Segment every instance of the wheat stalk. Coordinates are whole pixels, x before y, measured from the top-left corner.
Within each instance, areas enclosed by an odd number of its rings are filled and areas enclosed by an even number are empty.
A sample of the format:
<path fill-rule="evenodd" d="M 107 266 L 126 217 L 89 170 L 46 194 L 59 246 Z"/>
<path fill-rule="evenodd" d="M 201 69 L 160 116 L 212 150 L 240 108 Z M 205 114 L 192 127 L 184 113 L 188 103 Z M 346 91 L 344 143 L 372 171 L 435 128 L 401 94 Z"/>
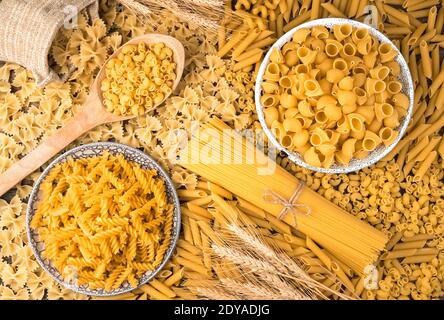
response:
<path fill-rule="evenodd" d="M 291 299 L 302 300 L 311 299 L 317 295 L 311 292 L 302 292 L 298 288 L 291 285 L 280 277 L 281 272 L 278 265 L 271 263 L 271 261 L 276 262 L 273 260 L 262 260 L 251 256 L 251 253 L 245 250 L 242 252 L 227 246 L 220 246 L 213 244 L 212 248 L 216 256 L 220 258 L 225 259 L 234 263 L 244 270 L 244 277 L 250 281 L 249 285 L 258 288 L 260 285 L 252 283 L 256 281 L 256 278 L 262 279 L 269 287 L 275 289 L 279 296 L 275 299 Z M 260 246 L 250 238 L 249 238 L 251 246 Z M 269 251 L 267 257 L 273 256 Z M 265 250 L 268 248 L 265 247 L 260 250 Z M 247 294 L 245 290 L 243 294 Z M 272 250 L 269 247 L 268 250 Z M 288 272 L 286 269 L 284 272 Z"/>
<path fill-rule="evenodd" d="M 212 245 L 212 248 L 217 257 L 229 260 L 244 270 L 243 274 L 245 278 L 250 280 L 250 285 L 258 277 L 269 283 L 272 289 L 273 288 L 283 296 L 288 298 L 300 300 L 315 296 L 313 293 L 306 294 L 301 292 L 295 293 L 295 288 L 288 284 L 289 283 L 278 276 L 282 273 L 277 268 L 276 264 L 273 264 L 268 261 L 252 257 L 249 252 L 242 253 L 238 250 L 225 246 Z"/>
<path fill-rule="evenodd" d="M 227 294 L 233 294 L 236 298 L 259 299 L 265 296 L 269 299 L 290 299 L 297 300 L 328 299 L 322 292 L 330 292 L 346 300 L 352 298 L 326 286 L 311 278 L 303 268 L 304 264 L 300 259 L 295 260 L 291 258 L 278 248 L 272 248 L 263 241 L 261 237 L 251 228 L 244 229 L 232 221 L 218 232 L 223 245 L 212 244 L 212 249 L 216 260 L 225 260 L 234 264 L 243 277 L 243 280 L 221 277 L 214 288 Z M 225 265 L 222 269 L 227 270 Z"/>
<path fill-rule="evenodd" d="M 311 300 L 316 299 L 315 295 L 311 294 L 308 292 L 301 291 L 300 286 L 293 284 L 286 279 L 285 280 L 275 274 L 271 274 L 263 272 L 258 272 L 259 279 L 261 279 L 277 290 L 278 290 L 281 295 L 286 296 L 293 300 Z"/>
<path fill-rule="evenodd" d="M 287 279 L 279 277 L 279 272 L 273 264 L 251 257 L 247 254 L 241 253 L 238 250 L 226 247 L 213 246 L 214 253 L 219 258 L 225 259 L 236 264 L 242 273 L 243 278 L 246 283 L 241 283 L 233 279 L 221 278 L 217 287 L 228 292 L 232 292 L 237 295 L 241 295 L 249 299 L 257 299 L 265 297 L 269 299 L 306 300 L 315 299 L 316 295 L 305 290 L 301 290 L 300 286 L 295 285 Z M 243 285 L 233 286 L 235 282 Z"/>
<path fill-rule="evenodd" d="M 153 12 L 150 8 L 135 0 L 119 0 L 119 2 L 132 11 L 143 16 L 149 16 L 153 14 Z"/>
<path fill-rule="evenodd" d="M 331 289 L 332 288 L 326 286 L 319 282 L 312 279 L 304 270 L 304 269 L 291 258 L 284 254 L 279 254 L 280 261 L 285 265 L 286 265 L 290 272 L 294 273 L 299 275 L 298 281 L 302 283 L 309 283 L 313 288 L 319 296 L 321 296 L 326 299 L 326 298 L 322 291 L 326 291 L 332 293 L 345 300 L 351 299 L 350 297 L 339 292 Z M 336 277 L 327 270 L 325 270 L 327 275 L 334 277 Z"/>
<path fill-rule="evenodd" d="M 225 18 L 237 19 L 240 20 L 240 18 L 227 8 L 224 0 L 119 0 L 123 5 L 134 12 L 138 15 L 149 19 L 153 14 L 162 16 L 164 9 L 170 12 L 180 20 L 202 28 L 207 32 L 216 32 L 218 28 L 222 25 Z"/>
<path fill-rule="evenodd" d="M 241 296 L 231 293 L 226 292 L 225 290 L 218 287 L 210 288 L 200 287 L 196 287 L 194 288 L 190 288 L 192 289 L 198 294 L 209 299 L 218 300 L 241 300 L 242 298 Z"/>
<path fill-rule="evenodd" d="M 262 285 L 254 284 L 250 282 L 242 282 L 238 281 L 228 278 L 219 279 L 224 286 L 231 289 L 231 292 L 235 292 L 235 293 L 240 295 L 247 299 L 253 300 L 270 299 L 276 300 L 285 299 L 291 299 L 284 295 L 276 295 L 276 293 L 269 288 L 265 287 Z"/>
<path fill-rule="evenodd" d="M 299 287 L 290 284 L 288 280 L 284 280 L 279 276 L 279 272 L 276 268 L 276 266 L 266 261 L 261 260 L 252 257 L 247 254 L 241 253 L 235 249 L 214 245 L 213 248 L 215 254 L 220 258 L 224 258 L 236 264 L 246 272 L 243 272 L 244 278 L 248 281 L 248 285 L 237 286 L 236 293 L 252 298 L 254 297 L 249 290 L 245 289 L 248 287 L 256 289 L 257 292 L 256 296 L 262 296 L 264 295 L 258 294 L 264 286 L 275 290 L 267 290 L 266 294 L 268 298 L 281 299 L 304 300 L 313 299 L 316 295 L 310 292 L 301 291 Z M 220 280 L 222 287 L 226 290 L 230 289 L 233 290 L 233 286 L 227 284 L 230 280 Z M 263 281 L 258 281 L 259 278 Z"/>
<path fill-rule="evenodd" d="M 265 261 L 263 261 L 242 253 L 237 250 L 224 246 L 220 246 L 213 244 L 212 248 L 214 252 L 217 256 L 221 258 L 225 258 L 230 261 L 234 263 L 248 268 L 253 272 L 260 270 L 268 272 L 277 272 L 273 265 L 270 264 Z"/>
<path fill-rule="evenodd" d="M 234 224 L 230 224 L 228 228 L 236 237 L 245 243 L 248 247 L 253 249 L 259 257 L 266 257 L 272 262 L 276 269 L 285 274 L 290 272 L 291 274 L 295 275 L 297 279 L 314 282 L 303 269 L 301 265 L 297 264 L 294 260 L 290 258 L 282 252 L 278 252 L 267 245 L 256 235 L 253 235 L 255 230 L 250 230 L 250 233 L 246 232 L 245 230 Z"/>
<path fill-rule="evenodd" d="M 242 268 L 247 268 L 247 271 L 254 273 L 261 279 L 269 284 L 271 288 L 276 289 L 280 294 L 288 299 L 305 300 L 317 295 L 309 291 L 308 293 L 300 292 L 299 288 L 293 286 L 278 276 L 283 273 L 288 273 L 288 270 L 284 269 L 280 265 L 276 263 L 276 258 L 275 253 L 257 240 L 245 233 L 241 228 L 233 227 L 232 230 L 235 230 L 237 235 L 244 240 L 248 240 L 249 248 L 257 249 L 264 254 L 266 258 L 271 258 L 268 260 L 262 260 L 250 256 L 250 253 L 242 253 L 238 250 L 225 246 L 212 245 L 212 247 L 216 255 L 221 258 L 224 258 L 236 264 Z M 248 272 L 243 274 L 247 276 Z"/>
<path fill-rule="evenodd" d="M 263 257 L 267 258 L 271 261 L 276 262 L 274 264 L 277 269 L 282 272 L 286 272 L 285 266 L 282 266 L 276 254 L 270 247 L 266 245 L 261 241 L 260 241 L 258 237 L 253 236 L 245 231 L 245 230 L 234 224 L 231 224 L 227 227 L 229 231 L 231 231 L 233 235 L 245 243 L 247 246 L 255 251 L 259 257 Z"/>
<path fill-rule="evenodd" d="M 236 237 L 230 241 L 240 240 L 255 252 L 258 257 L 264 256 L 268 258 L 271 263 L 281 272 L 281 274 L 301 284 L 304 284 L 312 288 L 308 294 L 318 296 L 322 298 L 326 298 L 322 291 L 326 291 L 335 294 L 344 299 L 350 299 L 350 297 L 333 290 L 310 277 L 303 268 L 304 264 L 300 259 L 296 261 L 287 256 L 285 253 L 277 248 L 273 249 L 263 242 L 259 236 L 250 228 L 248 232 L 237 225 L 232 223 L 226 227 Z"/>

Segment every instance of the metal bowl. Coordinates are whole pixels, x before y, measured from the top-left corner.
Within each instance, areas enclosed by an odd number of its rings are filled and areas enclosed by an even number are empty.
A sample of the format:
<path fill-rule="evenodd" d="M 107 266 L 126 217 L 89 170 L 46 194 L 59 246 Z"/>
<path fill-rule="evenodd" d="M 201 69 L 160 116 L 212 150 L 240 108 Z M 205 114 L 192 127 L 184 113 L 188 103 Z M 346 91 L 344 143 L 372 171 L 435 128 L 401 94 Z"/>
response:
<path fill-rule="evenodd" d="M 347 173 L 357 171 L 375 163 L 387 155 L 397 144 L 405 133 L 412 116 L 414 100 L 414 89 L 410 71 L 407 63 L 398 49 L 386 36 L 374 28 L 366 24 L 351 19 L 335 18 L 326 18 L 310 21 L 302 24 L 289 31 L 276 41 L 267 53 L 260 66 L 255 86 L 255 101 L 257 113 L 262 127 L 273 146 L 287 156 L 292 161 L 298 165 L 311 170 L 319 172 L 332 174 L 337 173 Z M 316 167 L 306 164 L 299 153 L 290 151 L 283 147 L 277 140 L 271 130 L 267 127 L 263 110 L 260 100 L 262 93 L 262 88 L 263 76 L 271 54 L 274 48 L 280 49 L 284 45 L 291 40 L 294 32 L 302 28 L 311 28 L 315 26 L 324 26 L 330 29 L 335 25 L 342 25 L 349 24 L 356 28 L 363 28 L 368 29 L 370 34 L 381 42 L 390 44 L 397 53 L 397 55 L 394 60 L 400 65 L 400 75 L 398 79 L 402 84 L 403 87 L 401 92 L 405 94 L 409 97 L 409 106 L 407 114 L 401 121 L 399 126 L 396 130 L 398 135 L 394 142 L 388 146 L 381 145 L 370 153 L 366 158 L 360 160 L 353 158 L 347 166 L 336 163 L 331 167 L 327 168 Z"/>
<path fill-rule="evenodd" d="M 139 150 L 122 144 L 107 142 L 100 142 L 80 146 L 72 149 L 59 156 L 46 168 L 35 184 L 31 193 L 28 204 L 26 219 L 26 227 L 29 243 L 38 262 L 44 270 L 50 274 L 54 280 L 65 287 L 82 294 L 94 296 L 111 296 L 121 294 L 135 289 L 126 281 L 120 288 L 110 291 L 106 291 L 103 289 L 89 289 L 87 285 L 78 286 L 72 283 L 66 282 L 58 271 L 49 260 L 43 258 L 41 254 L 44 249 L 44 244 L 39 239 L 37 232 L 29 226 L 34 215 L 39 198 L 39 193 L 40 185 L 53 167 L 59 163 L 65 162 L 69 156 L 76 159 L 98 156 L 107 151 L 112 154 L 123 154 L 126 159 L 139 164 L 146 169 L 155 169 L 160 177 L 165 181 L 168 202 L 174 204 L 174 213 L 172 234 L 170 246 L 166 252 L 162 262 L 155 270 L 146 272 L 140 277 L 138 286 L 145 284 L 158 274 L 170 258 L 175 248 L 180 232 L 181 213 L 179 199 L 172 181 L 166 172 L 156 161 L 146 154 Z"/>

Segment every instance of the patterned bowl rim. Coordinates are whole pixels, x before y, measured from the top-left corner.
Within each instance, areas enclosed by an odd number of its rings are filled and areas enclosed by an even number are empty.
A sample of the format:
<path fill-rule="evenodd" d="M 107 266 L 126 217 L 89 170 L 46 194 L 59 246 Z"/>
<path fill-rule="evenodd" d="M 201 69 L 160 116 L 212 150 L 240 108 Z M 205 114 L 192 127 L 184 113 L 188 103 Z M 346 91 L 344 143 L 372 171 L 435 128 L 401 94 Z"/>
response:
<path fill-rule="evenodd" d="M 329 174 L 348 173 L 360 170 L 377 162 L 383 158 L 393 150 L 405 133 L 413 114 L 414 98 L 414 90 L 413 83 L 409 67 L 402 54 L 389 38 L 373 27 L 361 22 L 352 19 L 336 18 L 324 18 L 306 22 L 295 27 L 286 33 L 277 40 L 268 51 L 261 64 L 257 75 L 255 87 L 255 101 L 257 114 L 262 128 L 274 147 L 289 158 L 293 162 L 300 166 L 310 170 Z M 367 157 L 361 160 L 353 158 L 347 166 L 340 165 L 336 163 L 330 168 L 315 167 L 310 165 L 305 162 L 299 153 L 290 151 L 285 148 L 278 142 L 273 133 L 268 127 L 266 123 L 262 105 L 260 101 L 262 90 L 263 75 L 267 66 L 273 49 L 279 49 L 285 44 L 290 41 L 294 33 L 301 28 L 310 28 L 316 26 L 325 26 L 330 28 L 335 25 L 342 25 L 344 24 L 350 24 L 355 28 L 364 28 L 369 30 L 370 34 L 376 38 L 382 43 L 388 43 L 396 51 L 397 55 L 394 59 L 400 66 L 400 75 L 398 78 L 403 85 L 402 92 L 406 94 L 409 98 L 409 107 L 406 115 L 397 129 L 398 135 L 394 141 L 389 146 L 385 147 L 381 145 L 370 153 Z"/>
<path fill-rule="evenodd" d="M 44 270 L 57 282 L 61 285 L 75 292 L 91 296 L 100 296 L 105 297 L 117 295 L 132 291 L 147 283 L 159 273 L 170 259 L 176 247 L 179 238 L 181 226 L 181 211 L 179 198 L 173 182 L 166 171 L 161 167 L 159 163 L 150 156 L 142 151 L 133 147 L 123 144 L 111 142 L 96 142 L 75 147 L 63 153 L 53 160 L 45 169 L 35 183 L 29 197 L 26 215 L 26 230 L 29 244 L 37 261 Z M 52 168 L 57 164 L 65 161 L 69 156 L 73 156 L 79 152 L 90 149 L 103 149 L 95 155 L 99 155 L 104 151 L 112 148 L 121 149 L 110 153 L 115 154 L 119 153 L 125 155 L 126 152 L 134 153 L 138 157 L 144 158 L 158 173 L 165 182 L 166 190 L 169 200 L 174 205 L 173 228 L 171 232 L 173 233 L 170 244 L 161 264 L 152 271 L 146 271 L 140 279 L 137 287 L 135 288 L 128 285 L 109 291 L 102 289 L 90 289 L 85 285 L 80 286 L 64 281 L 62 277 L 59 278 L 56 274 L 56 269 L 49 264 L 51 263 L 46 263 L 41 256 L 41 250 L 37 249 L 37 244 L 33 237 L 34 232 L 30 226 L 30 222 L 35 212 L 35 205 L 38 199 L 38 193 L 42 182 Z M 82 156 L 78 158 L 86 158 Z"/>

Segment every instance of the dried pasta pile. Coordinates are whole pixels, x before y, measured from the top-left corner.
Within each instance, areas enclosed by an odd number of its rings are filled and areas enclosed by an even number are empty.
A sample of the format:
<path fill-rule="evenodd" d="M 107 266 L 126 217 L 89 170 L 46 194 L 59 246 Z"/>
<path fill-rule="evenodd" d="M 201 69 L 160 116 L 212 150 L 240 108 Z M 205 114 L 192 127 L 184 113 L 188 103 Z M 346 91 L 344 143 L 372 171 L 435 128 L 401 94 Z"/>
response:
<path fill-rule="evenodd" d="M 409 105 L 409 98 L 402 91 L 402 85 L 398 78 L 400 74 L 400 65 L 395 61 L 396 51 L 389 43 L 381 43 L 364 28 L 354 28 L 349 24 L 336 25 L 330 30 L 323 26 L 299 29 L 281 49 L 274 48 L 264 74 L 260 99 L 268 128 L 272 129 L 279 144 L 290 151 L 298 152 L 307 164 L 316 167 L 330 168 L 333 164 L 348 165 L 352 158 L 363 160 L 380 145 L 390 146 L 397 137 L 401 119 L 406 116 Z"/>
<path fill-rule="evenodd" d="M 173 204 L 168 203 L 165 184 L 155 169 L 148 170 L 133 162 L 129 161 L 121 154 L 113 155 L 106 152 L 99 156 L 75 160 L 71 158 L 51 169 L 40 185 L 40 194 L 30 226 L 37 235 L 37 242 L 44 244 L 44 249 L 39 253 L 44 260 L 48 260 L 57 270 L 65 282 L 85 287 L 90 290 L 101 289 L 108 292 L 120 288 L 127 280 L 132 288 L 138 287 L 139 279 L 145 272 L 154 270 L 164 259 L 166 253 L 171 244 L 173 224 Z"/>
<path fill-rule="evenodd" d="M 350 269 L 354 270 L 358 274 L 363 274 L 366 267 L 376 261 L 380 253 L 384 248 L 388 239 L 383 233 L 367 225 L 318 195 L 308 188 L 282 168 L 277 166 L 269 157 L 263 154 L 239 135 L 227 133 L 230 127 L 217 118 L 210 120 L 208 124 L 201 124 L 201 130 L 194 132 L 187 147 L 180 154 L 179 164 L 204 178 L 223 187 L 292 226 L 317 242 Z M 299 205 L 298 211 L 282 214 L 283 206 L 274 201 L 276 192 L 285 199 L 290 199 L 299 187 L 301 191 L 296 201 Z M 212 162 L 206 160 L 207 151 L 211 149 L 211 159 L 221 159 L 218 163 Z M 223 158 L 229 156 L 234 158 L 233 163 L 223 163 Z M 332 270 L 331 263 L 327 263 L 327 270 Z M 260 171 L 269 168 L 265 173 Z"/>
<path fill-rule="evenodd" d="M 121 53 L 115 58 L 109 60 L 105 66 L 105 77 L 101 83 L 101 89 L 107 111 L 111 112 L 118 115 L 141 115 L 152 110 L 156 106 L 160 104 L 172 91 L 172 87 L 176 77 L 175 71 L 176 67 L 173 56 L 173 51 L 163 43 L 156 43 L 149 46 L 142 42 L 137 45 L 127 45 L 123 47 Z"/>
<path fill-rule="evenodd" d="M 215 115 L 235 129 L 260 128 L 256 117 L 253 96 L 254 72 L 266 49 L 281 34 L 302 22 L 318 16 L 349 16 L 364 21 L 363 7 L 370 5 L 377 9 L 377 26 L 399 45 L 411 68 L 415 82 L 415 115 L 408 132 L 397 149 L 377 164 L 355 173 L 327 175 L 306 171 L 283 159 L 278 159 L 279 164 L 312 189 L 352 214 L 381 230 L 390 238 L 388 254 L 381 257 L 376 276 L 377 289 L 364 288 L 364 279 L 345 267 L 341 268 L 348 279 L 342 289 L 366 299 L 434 299 L 442 297 L 444 273 L 443 235 L 444 183 L 442 126 L 444 109 L 438 94 L 444 90 L 439 51 L 443 37 L 444 9 L 435 1 L 401 7 L 401 1 L 392 0 L 390 6 L 382 1 L 274 1 L 271 6 L 265 6 L 263 1 L 236 1 L 234 7 L 244 15 L 246 24 L 241 26 L 229 21 L 216 35 L 206 34 L 171 17 L 156 22 L 158 31 L 170 34 L 184 43 L 187 54 L 186 74 L 178 95 L 168 99 L 164 105 L 153 113 L 124 122 L 101 126 L 80 138 L 75 144 L 97 141 L 112 140 L 140 148 L 154 156 L 170 171 L 183 203 L 183 232 L 175 255 L 155 281 L 117 299 L 193 298 L 197 295 L 188 289 L 193 286 L 235 276 L 235 270 L 226 267 L 227 262 L 214 259 L 208 251 L 223 220 L 223 208 L 212 200 L 212 194 L 218 194 L 248 215 L 258 231 L 272 244 L 282 249 L 291 256 L 301 257 L 309 264 L 308 273 L 326 286 L 339 286 L 334 276 L 326 272 L 326 257 L 341 265 L 338 261 L 311 239 L 261 210 L 214 186 L 169 161 L 170 155 L 175 152 L 179 137 L 170 134 L 173 129 L 190 129 L 193 120 L 206 121 L 210 115 Z M 62 31 L 52 47 L 52 57 L 59 73 L 67 75 L 68 81 L 64 84 L 51 84 L 42 89 L 35 88 L 31 73 L 16 65 L 6 64 L 0 67 L 0 172 L 38 145 L 39 140 L 66 122 L 84 101 L 94 75 L 112 51 L 130 38 L 154 30 L 148 25 L 142 25 L 133 14 L 110 1 L 102 0 L 100 6 L 101 19 L 90 22 L 84 14 L 79 16 L 79 29 Z M 26 202 L 33 183 L 40 173 L 36 172 L 0 201 L 0 298 L 5 299 L 83 299 L 88 298 L 60 287 L 38 266 L 27 243 L 24 230 Z M 430 79 L 429 61 L 433 71 Z"/>

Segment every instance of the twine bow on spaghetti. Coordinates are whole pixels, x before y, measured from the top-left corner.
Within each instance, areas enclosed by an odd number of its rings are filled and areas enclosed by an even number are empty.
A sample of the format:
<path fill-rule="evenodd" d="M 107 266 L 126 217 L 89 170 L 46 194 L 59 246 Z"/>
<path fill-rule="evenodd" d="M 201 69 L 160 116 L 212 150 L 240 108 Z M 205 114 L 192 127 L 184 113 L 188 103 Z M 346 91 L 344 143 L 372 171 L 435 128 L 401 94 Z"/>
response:
<path fill-rule="evenodd" d="M 283 220 L 290 212 L 292 212 L 295 225 L 297 228 L 297 220 L 296 215 L 301 214 L 306 216 L 311 214 L 311 209 L 307 204 L 296 203 L 303 189 L 304 185 L 301 181 L 292 195 L 288 200 L 278 193 L 272 190 L 266 190 L 263 195 L 263 200 L 267 203 L 279 205 L 282 205 L 283 207 L 281 211 L 277 217 L 279 220 Z"/>

